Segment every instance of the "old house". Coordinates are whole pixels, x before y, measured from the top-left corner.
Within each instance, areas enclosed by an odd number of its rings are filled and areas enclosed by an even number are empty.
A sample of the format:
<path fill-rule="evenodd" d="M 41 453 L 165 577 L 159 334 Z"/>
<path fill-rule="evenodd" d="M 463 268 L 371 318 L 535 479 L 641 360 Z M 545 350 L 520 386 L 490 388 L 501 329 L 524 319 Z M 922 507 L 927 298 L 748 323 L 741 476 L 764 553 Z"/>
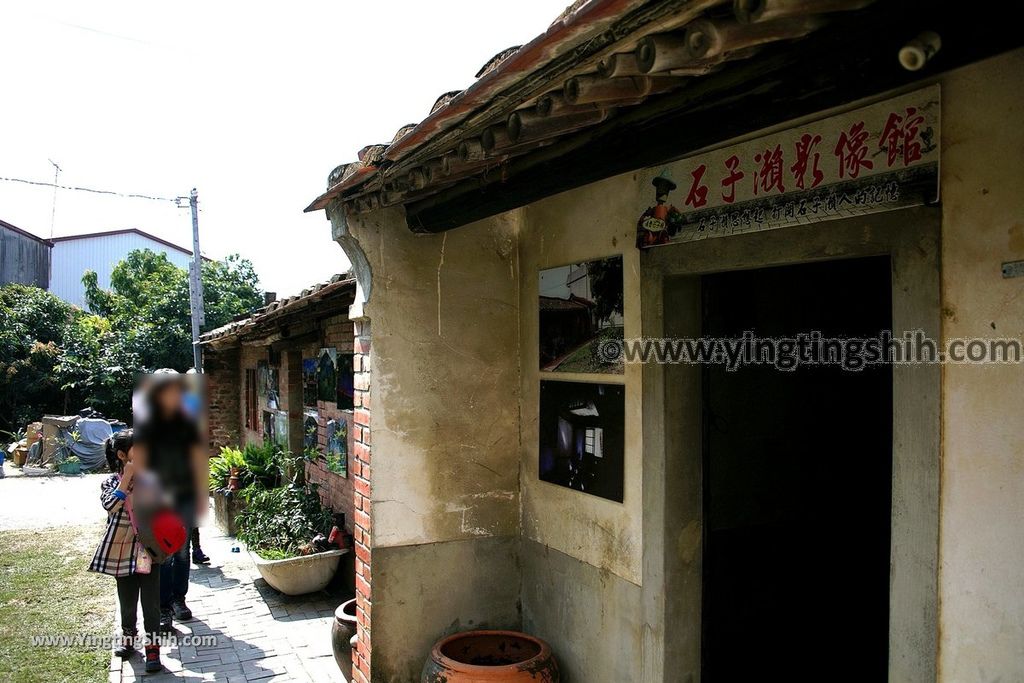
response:
<path fill-rule="evenodd" d="M 347 313 L 354 297 L 355 281 L 339 274 L 329 281 L 312 286 L 296 296 L 271 303 L 249 316 L 203 334 L 201 340 L 207 384 L 212 447 L 237 447 L 269 440 L 294 453 L 312 452 L 312 459 L 306 466 L 306 480 L 317 484 L 324 502 L 335 512 L 345 513 L 347 530 L 352 530 L 355 477 L 358 473 L 349 459 L 354 447 L 363 440 L 355 409 L 361 393 L 355 387 L 357 357 L 354 353 L 354 326 Z"/>
<path fill-rule="evenodd" d="M 53 294 L 74 305 L 86 308 L 85 289 L 82 278 L 87 269 L 96 272 L 99 287 L 105 289 L 110 287 L 110 278 L 115 266 L 133 250 L 148 249 L 158 254 L 165 254 L 170 263 L 187 270 L 192 259 L 192 250 L 188 249 L 136 228 L 127 228 L 100 232 L 61 236 L 52 238 L 52 269 L 49 287 Z"/>
<path fill-rule="evenodd" d="M 568 682 L 746 680 L 968 681 L 1024 680 L 1024 534 L 1024 425 L 1021 363 L 883 363 L 858 371 L 828 363 L 794 370 L 651 361 L 593 366 L 584 372 L 542 371 L 539 279 L 551 268 L 613 260 L 621 266 L 623 339 L 784 338 L 807 332 L 847 341 L 917 330 L 943 349 L 956 341 L 1024 338 L 1024 234 L 1022 225 L 1024 58 L 1019 29 L 985 7 L 916 2 L 744 0 L 594 0 L 576 3 L 527 45 L 502 51 L 465 90 L 443 94 L 421 121 L 337 168 L 309 210 L 324 211 L 355 272 L 354 300 L 336 315 L 354 325 L 358 441 L 352 445 L 359 614 L 358 681 L 414 681 L 432 643 L 450 632 L 481 627 L 519 628 L 549 641 Z M 309 351 L 288 345 L 291 336 L 309 335 L 309 350 L 326 342 L 306 313 L 258 346 L 225 351 L 240 373 L 232 397 L 259 360 L 279 354 L 290 426 L 299 422 L 297 364 Z M 258 430 L 238 399 L 239 434 Z"/>

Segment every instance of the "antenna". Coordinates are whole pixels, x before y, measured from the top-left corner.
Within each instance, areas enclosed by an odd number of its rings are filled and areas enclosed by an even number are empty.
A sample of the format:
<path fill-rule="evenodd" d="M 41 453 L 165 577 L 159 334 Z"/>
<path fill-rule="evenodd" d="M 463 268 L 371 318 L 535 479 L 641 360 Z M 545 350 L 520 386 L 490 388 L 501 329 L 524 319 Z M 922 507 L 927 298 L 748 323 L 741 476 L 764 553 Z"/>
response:
<path fill-rule="evenodd" d="M 47 159 L 55 169 L 54 182 L 54 187 L 52 203 L 51 218 L 51 223 L 50 238 L 54 237 L 55 213 L 59 175 L 62 170 L 60 166 L 51 159 Z"/>

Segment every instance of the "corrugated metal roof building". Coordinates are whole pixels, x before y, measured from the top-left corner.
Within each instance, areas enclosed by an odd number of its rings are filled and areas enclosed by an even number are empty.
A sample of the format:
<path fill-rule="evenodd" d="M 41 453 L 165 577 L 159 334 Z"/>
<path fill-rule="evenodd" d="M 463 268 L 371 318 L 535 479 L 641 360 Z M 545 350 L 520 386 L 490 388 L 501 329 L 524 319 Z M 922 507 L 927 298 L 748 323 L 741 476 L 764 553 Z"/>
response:
<path fill-rule="evenodd" d="M 72 304 L 86 308 L 85 293 L 82 277 L 87 270 L 94 270 L 98 276 L 98 283 L 101 288 L 109 288 L 112 269 L 130 252 L 137 249 L 149 249 L 157 253 L 164 253 L 174 265 L 187 269 L 192 257 L 192 251 L 137 229 L 124 229 L 105 232 L 66 236 L 53 238 L 52 261 L 52 274 L 50 280 L 50 289 L 55 295 Z"/>

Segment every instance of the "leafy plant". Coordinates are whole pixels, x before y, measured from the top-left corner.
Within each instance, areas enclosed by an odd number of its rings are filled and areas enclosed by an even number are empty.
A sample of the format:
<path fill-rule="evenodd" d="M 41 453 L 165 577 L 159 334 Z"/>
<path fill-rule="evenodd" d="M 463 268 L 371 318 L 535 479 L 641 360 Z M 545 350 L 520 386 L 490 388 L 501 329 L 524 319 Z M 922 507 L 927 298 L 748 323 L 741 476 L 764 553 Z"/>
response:
<path fill-rule="evenodd" d="M 237 516 L 238 537 L 251 549 L 268 559 L 278 559 L 306 554 L 313 539 L 319 534 L 328 534 L 333 524 L 333 512 L 323 505 L 316 486 L 312 484 L 301 486 L 293 484 L 269 490 L 251 486 L 245 493 L 246 507 Z"/>
<path fill-rule="evenodd" d="M 209 490 L 212 492 L 227 488 L 229 481 L 231 468 L 236 467 L 241 468 L 245 466 L 242 452 L 238 449 L 227 447 L 222 447 L 219 455 L 212 457 L 209 462 Z"/>
<path fill-rule="evenodd" d="M 264 489 L 274 488 L 280 484 L 285 462 L 288 456 L 279 446 L 271 442 L 258 443 L 247 443 L 242 452 L 243 465 L 247 471 L 247 476 L 243 481 L 243 485 L 255 484 Z"/>

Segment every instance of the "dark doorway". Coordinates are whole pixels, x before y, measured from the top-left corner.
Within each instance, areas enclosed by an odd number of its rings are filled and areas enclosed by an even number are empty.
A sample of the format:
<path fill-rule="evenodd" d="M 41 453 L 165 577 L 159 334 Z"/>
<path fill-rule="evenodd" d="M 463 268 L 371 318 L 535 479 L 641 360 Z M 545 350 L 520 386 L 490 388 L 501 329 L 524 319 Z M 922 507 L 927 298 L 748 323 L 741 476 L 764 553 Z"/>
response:
<path fill-rule="evenodd" d="M 704 531 L 702 624 L 702 683 L 764 680 L 873 682 L 887 680 L 892 438 L 892 366 L 874 365 L 856 371 L 819 363 L 783 371 L 771 365 L 747 365 L 731 371 L 720 365 L 705 366 L 703 377 L 703 491 Z M 891 279 L 889 258 L 877 257 L 709 275 L 702 278 L 703 335 L 739 339 L 747 330 L 762 338 L 788 338 L 818 330 L 824 337 L 872 338 L 891 327 Z"/>

